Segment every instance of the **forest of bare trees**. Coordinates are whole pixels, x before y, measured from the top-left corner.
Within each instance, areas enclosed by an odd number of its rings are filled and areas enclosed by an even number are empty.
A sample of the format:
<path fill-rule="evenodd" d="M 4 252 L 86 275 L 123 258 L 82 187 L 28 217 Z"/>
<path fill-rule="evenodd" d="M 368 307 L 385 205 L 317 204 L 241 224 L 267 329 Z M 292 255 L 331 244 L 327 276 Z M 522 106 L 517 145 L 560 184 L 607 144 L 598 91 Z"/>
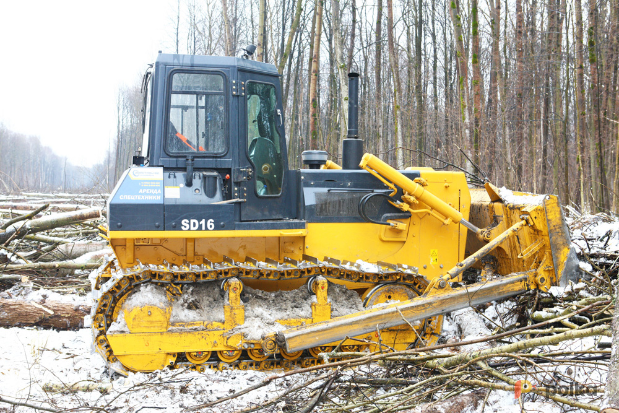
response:
<path fill-rule="evenodd" d="M 40 191 L 59 192 L 82 191 L 101 193 L 109 191 L 106 176 L 106 165 L 111 164 L 111 160 L 108 155 L 103 163 L 87 167 L 79 167 L 72 164 L 65 158 L 59 156 L 49 147 L 42 144 L 40 138 L 15 132 L 0 124 L 0 193 L 8 193 L 26 191 Z"/>
<path fill-rule="evenodd" d="M 397 167 L 417 165 L 444 168 L 460 167 L 468 172 L 473 184 L 487 178 L 496 184 L 526 191 L 558 194 L 563 204 L 572 204 L 583 210 L 619 210 L 619 66 L 619 0 L 452 0 L 283 0 L 177 0 L 169 17 L 169 40 L 164 52 L 215 55 L 238 55 L 247 44 L 257 45 L 255 59 L 274 64 L 282 75 L 286 129 L 291 167 L 300 167 L 300 153 L 307 148 L 327 150 L 335 160 L 341 157 L 340 141 L 346 133 L 347 101 L 346 73 L 353 70 L 361 74 L 360 130 L 367 151 L 373 152 Z M 141 108 L 140 83 L 120 90 L 118 98 L 117 146 L 110 150 L 113 166 L 101 175 L 111 188 L 141 144 Z M 8 154 L 3 150 L 0 168 L 6 174 Z M 52 173 L 62 174 L 60 167 Z"/>

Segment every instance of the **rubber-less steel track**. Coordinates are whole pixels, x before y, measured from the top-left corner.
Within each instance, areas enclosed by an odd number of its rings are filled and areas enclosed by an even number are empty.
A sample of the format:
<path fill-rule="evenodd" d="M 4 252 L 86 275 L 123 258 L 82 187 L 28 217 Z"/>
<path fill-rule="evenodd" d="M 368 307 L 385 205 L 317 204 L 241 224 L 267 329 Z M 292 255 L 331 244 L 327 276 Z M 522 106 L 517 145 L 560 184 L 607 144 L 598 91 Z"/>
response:
<path fill-rule="evenodd" d="M 368 273 L 368 264 L 361 266 L 328 258 L 323 261 L 307 256 L 301 261 L 285 258 L 283 264 L 269 259 L 264 263 L 248 257 L 245 262 L 237 262 L 225 256 L 223 262 L 215 263 L 205 260 L 204 264 L 196 265 L 187 263 L 177 266 L 164 263 L 164 265 L 138 264 L 130 268 L 120 268 L 115 260 L 111 260 L 102 266 L 91 275 L 93 297 L 97 301 L 91 311 L 93 339 L 97 350 L 114 369 L 121 370 L 119 360 L 114 354 L 106 335 L 110 326 L 115 320 L 120 310 L 120 303 L 134 289 L 141 284 L 152 283 L 164 287 L 174 296 L 180 293 L 182 285 L 236 278 L 242 280 L 252 279 L 273 280 L 286 280 L 322 276 L 331 280 L 339 280 L 355 283 L 373 284 L 377 286 L 390 283 L 405 284 L 418 294 L 429 284 L 425 277 L 419 274 L 417 268 L 378 262 L 375 266 L 376 270 Z M 306 352 L 300 357 L 293 360 L 284 358 L 279 353 L 262 361 L 251 360 L 244 350 L 242 359 L 229 363 L 216 360 L 197 364 L 179 356 L 171 367 L 176 368 L 186 366 L 203 372 L 206 368 L 221 369 L 254 369 L 258 370 L 287 369 L 298 367 L 306 367 L 321 363 L 321 360 Z M 421 328 L 422 336 L 425 329 Z"/>

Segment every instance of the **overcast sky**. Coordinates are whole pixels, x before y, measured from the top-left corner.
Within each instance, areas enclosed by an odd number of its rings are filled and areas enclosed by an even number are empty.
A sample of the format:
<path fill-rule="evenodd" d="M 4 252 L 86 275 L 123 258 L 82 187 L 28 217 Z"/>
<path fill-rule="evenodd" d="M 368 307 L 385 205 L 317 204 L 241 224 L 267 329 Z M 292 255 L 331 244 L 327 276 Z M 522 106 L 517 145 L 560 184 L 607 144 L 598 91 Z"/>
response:
<path fill-rule="evenodd" d="M 67 157 L 73 164 L 86 166 L 102 161 L 109 144 L 115 135 L 116 120 L 115 107 L 119 88 L 139 81 L 148 64 L 154 60 L 158 50 L 170 52 L 173 23 L 171 16 L 176 14 L 176 0 L 110 0 L 103 2 L 86 1 L 0 0 L 0 122 L 13 131 L 40 136 L 43 144 L 51 147 L 58 155 Z"/>

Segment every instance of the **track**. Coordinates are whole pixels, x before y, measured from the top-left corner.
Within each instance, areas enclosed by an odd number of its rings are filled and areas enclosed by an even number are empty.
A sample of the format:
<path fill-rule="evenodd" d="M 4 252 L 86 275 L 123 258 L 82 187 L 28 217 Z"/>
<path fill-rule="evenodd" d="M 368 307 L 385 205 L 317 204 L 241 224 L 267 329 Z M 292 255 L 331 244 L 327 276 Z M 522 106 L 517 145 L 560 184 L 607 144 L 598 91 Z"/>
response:
<path fill-rule="evenodd" d="M 206 261 L 200 265 L 186 263 L 180 266 L 139 264 L 127 269 L 120 268 L 115 260 L 108 262 L 91 275 L 93 296 L 97 301 L 91 312 L 93 337 L 96 349 L 106 360 L 112 369 L 122 372 L 127 370 L 120 357 L 114 354 L 108 333 L 112 323 L 118 319 L 122 305 L 132 291 L 141 286 L 152 284 L 162 288 L 173 301 L 183 294 L 183 288 L 208 282 L 219 281 L 218 285 L 223 285 L 228 281 L 256 281 L 260 280 L 279 281 L 306 279 L 309 286 L 318 276 L 334 282 L 363 286 L 371 285 L 364 305 L 368 305 L 368 298 L 383 285 L 407 287 L 418 295 L 424 290 L 428 283 L 425 277 L 419 274 L 417 268 L 383 263 L 372 265 L 365 263 L 361 265 L 329 259 L 322 261 L 312 257 L 304 256 L 302 262 L 286 258 L 283 263 L 272 261 L 262 262 L 249 258 L 244 262 L 236 262 L 226 257 L 219 264 Z M 323 362 L 317 355 L 321 352 L 331 351 L 332 347 L 315 348 L 289 355 L 281 349 L 275 349 L 272 354 L 265 354 L 255 342 L 247 341 L 242 345 L 245 350 L 225 351 L 176 352 L 168 355 L 164 365 L 172 368 L 187 367 L 200 371 L 211 369 L 272 370 L 311 366 Z M 442 325 L 442 317 L 434 317 L 415 327 L 414 336 L 428 344 L 436 341 Z M 342 351 L 361 351 L 369 347 L 381 346 L 381 338 L 377 332 L 375 341 L 358 339 L 353 342 L 347 341 Z M 416 345 L 417 339 L 410 339 L 410 346 Z M 143 370 L 135 367 L 128 370 Z"/>

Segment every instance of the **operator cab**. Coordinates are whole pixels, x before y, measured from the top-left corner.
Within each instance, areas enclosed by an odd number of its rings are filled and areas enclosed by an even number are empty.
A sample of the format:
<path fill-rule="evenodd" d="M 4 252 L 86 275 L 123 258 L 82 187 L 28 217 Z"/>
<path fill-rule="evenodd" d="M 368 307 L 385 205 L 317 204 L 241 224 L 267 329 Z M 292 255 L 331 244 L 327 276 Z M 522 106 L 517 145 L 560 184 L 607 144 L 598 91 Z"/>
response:
<path fill-rule="evenodd" d="M 275 66 L 242 58 L 159 54 L 153 67 L 145 79 L 147 90 L 145 101 L 144 134 L 142 150 L 143 162 L 150 167 L 163 167 L 165 184 L 166 224 L 168 229 L 168 202 L 186 205 L 222 202 L 241 205 L 235 211 L 234 221 L 264 221 L 296 218 L 296 172 L 288 170 L 279 74 Z M 216 196 L 209 199 L 205 184 Z"/>

